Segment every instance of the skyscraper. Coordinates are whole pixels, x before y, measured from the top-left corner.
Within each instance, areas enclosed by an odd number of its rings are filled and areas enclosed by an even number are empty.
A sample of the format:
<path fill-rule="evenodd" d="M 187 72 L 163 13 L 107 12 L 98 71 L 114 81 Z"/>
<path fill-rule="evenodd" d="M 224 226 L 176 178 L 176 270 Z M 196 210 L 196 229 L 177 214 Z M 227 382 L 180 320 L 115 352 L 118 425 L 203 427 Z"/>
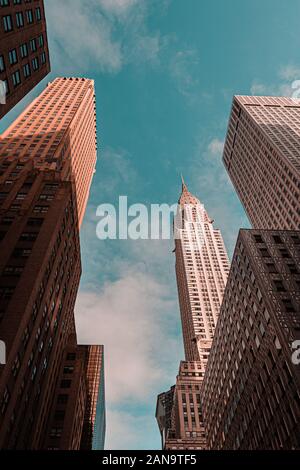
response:
<path fill-rule="evenodd" d="M 105 387 L 104 364 L 104 350 L 103 346 L 78 346 L 84 353 L 87 384 L 87 403 L 85 409 L 85 416 L 83 425 L 83 429 L 80 448 L 83 450 L 103 450 L 105 442 L 106 419 L 105 408 Z"/>
<path fill-rule="evenodd" d="M 1 0 L 0 5 L 0 11 L 1 15 L 0 20 L 0 119 L 9 111 L 50 72 L 50 66 L 45 15 L 44 0 L 37 0 L 30 2 L 7 0 Z M 5 97 L 2 104 L 1 95 L 5 93 Z"/>
<path fill-rule="evenodd" d="M 200 361 L 204 369 L 207 360 L 224 292 L 229 271 L 229 261 L 220 230 L 214 228 L 213 223 L 200 201 L 191 194 L 183 181 L 182 192 L 179 202 L 179 209 L 175 223 L 175 239 L 176 271 L 185 353 L 186 361 Z"/>
<path fill-rule="evenodd" d="M 0 366 L 0 448 L 37 449 L 52 445 L 45 441 L 48 435 L 46 430 L 60 376 L 64 372 L 63 361 L 68 359 L 65 348 L 77 349 L 74 315 L 74 309 L 81 273 L 79 227 L 83 218 L 96 161 L 96 134 L 93 81 L 84 79 L 56 79 L 21 115 L 0 138 L 0 339 L 6 343 L 7 361 L 6 366 Z M 82 361 L 73 369 L 78 380 L 77 385 L 84 384 L 85 389 L 80 392 L 72 381 L 72 388 L 80 403 L 93 394 L 90 377 L 82 376 L 79 370 L 91 370 L 89 363 Z M 82 422 L 77 424 L 77 430 L 71 440 L 66 436 L 72 419 L 69 407 L 65 425 L 60 424 L 62 445 L 80 445 L 85 409 L 82 414 Z"/>
<path fill-rule="evenodd" d="M 293 343 L 300 340 L 300 231 L 241 230 L 237 244 L 203 384 L 202 395 L 208 449 L 239 449 L 243 450 L 292 449 L 300 449 L 300 378 L 299 361 Z M 293 359 L 293 352 L 297 360 Z"/>
<path fill-rule="evenodd" d="M 235 96 L 233 102 L 224 153 L 224 163 L 243 205 L 254 228 L 297 230 L 300 228 L 300 162 L 299 158 L 300 146 L 300 101 L 291 98 Z"/>
<path fill-rule="evenodd" d="M 229 261 L 220 230 L 213 228 L 213 221 L 209 217 L 203 205 L 188 191 L 187 187 L 183 181 L 181 196 L 174 226 L 177 281 L 186 361 L 181 363 L 174 392 L 171 424 L 171 428 L 163 430 L 165 437 L 164 442 L 165 448 L 200 449 L 205 448 L 205 435 L 202 415 L 201 394 L 201 387 L 223 296 L 229 271 Z M 164 413 L 161 400 L 157 409 L 157 422 Z"/>
<path fill-rule="evenodd" d="M 65 349 L 63 358 L 61 362 L 59 376 L 57 382 L 51 409 L 48 418 L 44 440 L 45 440 L 44 448 L 50 450 L 103 450 L 105 438 L 105 403 L 104 380 L 104 351 L 103 346 L 76 346 L 76 338 L 70 337 L 69 343 Z"/>
<path fill-rule="evenodd" d="M 94 84 L 93 80 L 78 78 L 57 78 L 45 88 L 39 97 L 35 99 L 2 135 L 0 142 L 0 158 L 4 157 L 11 162 L 11 169 L 17 160 L 30 161 L 39 171 L 53 170 L 60 173 L 61 179 L 71 181 L 75 184 L 74 190 L 77 203 L 79 226 L 81 225 L 86 207 L 97 158 L 96 116 Z"/>

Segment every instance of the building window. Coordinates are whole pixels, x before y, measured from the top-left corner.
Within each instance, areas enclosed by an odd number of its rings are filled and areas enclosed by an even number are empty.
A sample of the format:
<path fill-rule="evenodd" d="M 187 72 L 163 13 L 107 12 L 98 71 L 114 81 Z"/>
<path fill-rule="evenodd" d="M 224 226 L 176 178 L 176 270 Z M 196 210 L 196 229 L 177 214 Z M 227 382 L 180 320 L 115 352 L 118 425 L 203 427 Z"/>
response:
<path fill-rule="evenodd" d="M 43 52 L 40 57 L 41 61 L 41 63 L 43 66 L 46 62 L 46 56 L 45 52 Z"/>
<path fill-rule="evenodd" d="M 54 427 L 56 428 L 52 428 L 50 433 L 50 437 L 53 438 L 59 438 L 63 435 L 62 434 L 63 429 L 60 427 Z"/>
<path fill-rule="evenodd" d="M 76 359 L 76 354 L 74 353 L 68 353 L 66 358 L 68 362 L 69 361 L 75 361 Z"/>
<path fill-rule="evenodd" d="M 18 70 L 12 74 L 12 79 L 14 87 L 17 87 L 21 82 L 20 71 Z"/>
<path fill-rule="evenodd" d="M 5 67 L 4 58 L 2 54 L 0 57 L 0 72 L 1 72 L 5 71 Z"/>
<path fill-rule="evenodd" d="M 41 21 L 42 18 L 41 13 L 41 8 L 39 7 L 37 7 L 35 11 L 36 20 L 39 21 Z"/>
<path fill-rule="evenodd" d="M 288 313 L 294 313 L 295 311 L 294 305 L 293 304 L 291 300 L 289 299 L 282 299 L 282 302 L 284 306 L 285 311 Z"/>
<path fill-rule="evenodd" d="M 33 22 L 33 15 L 32 10 L 27 10 L 26 13 L 27 22 L 28 24 L 32 24 Z"/>
<path fill-rule="evenodd" d="M 28 63 L 24 65 L 23 68 L 23 73 L 25 78 L 28 78 L 31 74 L 30 66 Z"/>
<path fill-rule="evenodd" d="M 65 366 L 64 369 L 64 374 L 72 374 L 74 371 L 74 366 Z"/>
<path fill-rule="evenodd" d="M 17 63 L 18 61 L 17 53 L 16 49 L 14 49 L 9 52 L 9 59 L 10 65 L 13 65 Z"/>
<path fill-rule="evenodd" d="M 22 44 L 20 47 L 21 57 L 23 58 L 28 57 L 28 48 L 26 43 Z"/>
<path fill-rule="evenodd" d="M 12 19 L 11 15 L 7 15 L 3 17 L 3 22 L 4 30 L 5 32 L 9 32 L 13 30 L 13 26 Z"/>
<path fill-rule="evenodd" d="M 276 291 L 279 292 L 285 292 L 286 290 L 282 281 L 280 280 L 275 280 L 273 281 Z"/>
<path fill-rule="evenodd" d="M 71 380 L 62 380 L 61 383 L 61 385 L 60 385 L 62 389 L 69 389 L 71 386 Z"/>
<path fill-rule="evenodd" d="M 36 43 L 36 39 L 31 39 L 30 42 L 30 47 L 32 52 L 35 52 L 37 49 Z"/>
<path fill-rule="evenodd" d="M 18 28 L 23 27 L 24 25 L 24 20 L 23 13 L 21 12 L 17 12 L 16 15 L 16 23 Z"/>
<path fill-rule="evenodd" d="M 1 7 L 8 6 L 9 6 L 9 0 L 0 0 L 0 5 Z"/>
<path fill-rule="evenodd" d="M 37 57 L 35 57 L 32 61 L 32 66 L 34 71 L 38 70 L 39 66 L 39 62 Z"/>
<path fill-rule="evenodd" d="M 43 47 L 44 45 L 44 39 L 43 35 L 40 35 L 38 39 L 38 43 L 39 47 Z"/>

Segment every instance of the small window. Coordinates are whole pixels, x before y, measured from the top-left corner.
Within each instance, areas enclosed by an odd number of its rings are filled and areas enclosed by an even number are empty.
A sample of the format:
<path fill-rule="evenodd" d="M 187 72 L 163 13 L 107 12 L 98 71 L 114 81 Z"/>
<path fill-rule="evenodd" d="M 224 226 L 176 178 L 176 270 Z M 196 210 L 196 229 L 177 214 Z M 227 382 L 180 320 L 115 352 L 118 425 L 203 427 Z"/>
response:
<path fill-rule="evenodd" d="M 20 85 L 21 81 L 20 71 L 18 70 L 12 74 L 12 79 L 14 87 L 18 87 L 16 86 Z"/>
<path fill-rule="evenodd" d="M 32 24 L 33 22 L 33 14 L 32 10 L 27 10 L 26 12 L 26 16 L 27 22 L 28 24 Z"/>
<path fill-rule="evenodd" d="M 24 20 L 23 13 L 21 12 L 17 12 L 16 15 L 16 23 L 18 28 L 23 27 L 24 25 Z"/>
<path fill-rule="evenodd" d="M 0 55 L 0 72 L 6 71 L 5 70 L 5 64 L 3 55 Z"/>
<path fill-rule="evenodd" d="M 3 22 L 4 30 L 5 32 L 9 32 L 13 30 L 13 26 L 12 17 L 11 15 L 7 15 L 3 17 Z"/>
<path fill-rule="evenodd" d="M 264 240 L 263 240 L 261 235 L 254 235 L 255 243 L 260 244 L 260 243 L 264 243 Z"/>
<path fill-rule="evenodd" d="M 62 389 L 69 389 L 71 386 L 71 380 L 62 380 L 61 383 L 61 385 L 60 385 Z"/>

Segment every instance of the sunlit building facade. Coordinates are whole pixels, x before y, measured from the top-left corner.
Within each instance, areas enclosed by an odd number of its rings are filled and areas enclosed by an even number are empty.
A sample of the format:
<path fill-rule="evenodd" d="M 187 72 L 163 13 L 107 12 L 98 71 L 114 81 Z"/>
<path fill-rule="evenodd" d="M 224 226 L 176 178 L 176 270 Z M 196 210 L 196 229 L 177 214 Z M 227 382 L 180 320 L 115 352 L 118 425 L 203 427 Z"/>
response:
<path fill-rule="evenodd" d="M 225 166 L 249 218 L 253 227 L 263 229 L 269 228 L 273 229 L 300 230 L 300 157 L 300 101 L 292 98 L 276 97 L 234 96 L 223 158 Z"/>
<path fill-rule="evenodd" d="M 38 84 L 41 80 L 47 76 L 50 71 L 50 65 L 45 14 L 44 4 L 44 0 L 25 1 L 5 0 L 1 0 L 0 5 L 0 119 L 7 113 Z"/>
<path fill-rule="evenodd" d="M 174 392 L 172 411 L 171 428 L 163 430 L 163 444 L 166 449 L 205 449 L 205 433 L 203 421 L 201 398 L 201 388 L 222 301 L 230 266 L 227 254 L 220 230 L 214 228 L 212 220 L 199 200 L 189 192 L 187 187 L 183 181 L 182 191 L 174 226 L 177 282 L 180 307 L 185 355 L 185 362 L 181 363 Z M 159 424 L 164 413 L 163 406 L 157 406 L 157 419 Z"/>
<path fill-rule="evenodd" d="M 34 168 L 41 171 L 52 170 L 58 172 L 63 180 L 73 181 L 78 213 L 79 227 L 82 222 L 96 165 L 97 156 L 96 117 L 94 81 L 89 79 L 79 78 L 57 78 L 47 86 L 40 96 L 36 98 L 0 137 L 0 158 L 4 158 L 11 163 L 12 169 L 18 160 L 23 162 L 30 161 Z"/>
<path fill-rule="evenodd" d="M 80 448 L 84 422 L 89 411 L 92 423 L 96 422 L 94 398 L 104 386 L 104 381 L 97 383 L 103 368 L 103 358 L 99 360 L 99 367 L 93 368 L 81 350 L 82 359 L 73 365 L 68 364 L 68 354 L 78 350 L 75 327 L 74 310 L 81 272 L 79 229 L 83 218 L 96 163 L 96 139 L 95 98 L 93 80 L 60 77 L 50 84 L 45 90 L 17 119 L 0 137 L 0 337 L 6 346 L 6 365 L 0 365 L 0 449 L 34 449 L 57 448 L 69 450 Z M 55 397 L 62 393 L 56 392 L 64 374 L 69 374 L 70 390 L 74 398 L 73 407 L 68 404 L 64 414 L 62 409 L 56 409 Z M 50 417 L 60 422 L 55 426 L 49 422 Z"/>
<path fill-rule="evenodd" d="M 209 359 L 202 388 L 203 408 L 208 449 L 221 450 L 265 450 L 300 449 L 300 381 L 299 359 L 292 345 L 300 340 L 300 231 L 241 230 L 237 244 Z"/>

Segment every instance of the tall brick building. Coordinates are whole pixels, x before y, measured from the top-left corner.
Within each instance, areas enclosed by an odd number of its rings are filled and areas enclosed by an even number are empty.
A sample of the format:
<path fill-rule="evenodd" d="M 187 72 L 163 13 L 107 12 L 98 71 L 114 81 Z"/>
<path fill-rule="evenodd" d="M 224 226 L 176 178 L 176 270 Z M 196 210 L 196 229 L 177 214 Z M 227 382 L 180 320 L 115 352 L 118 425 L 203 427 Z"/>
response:
<path fill-rule="evenodd" d="M 205 449 L 205 436 L 200 395 L 201 387 L 222 301 L 229 269 L 229 261 L 220 230 L 214 228 L 213 223 L 205 209 L 198 199 L 189 192 L 187 187 L 183 181 L 182 192 L 179 202 L 179 207 L 174 227 L 177 282 L 185 353 L 185 360 L 180 365 L 179 372 L 174 390 L 172 405 L 171 420 L 164 420 L 164 416 L 168 416 L 167 401 L 162 399 L 162 394 L 158 398 L 156 418 L 162 435 L 164 449 Z"/>
<path fill-rule="evenodd" d="M 95 99 L 93 81 L 84 79 L 56 79 L 19 117 L 0 138 L 0 337 L 6 344 L 7 364 L 0 367 L 0 448 L 34 449 L 59 447 L 69 449 L 80 449 L 84 420 L 90 406 L 90 397 L 98 393 L 103 362 L 100 356 L 94 370 L 94 383 L 86 372 L 92 372 L 83 350 L 78 353 L 78 359 L 70 375 L 74 372 L 71 389 L 74 398 L 73 409 L 69 406 L 57 429 L 62 429 L 55 434 L 55 426 L 49 425 L 49 417 L 56 412 L 54 400 L 70 354 L 78 349 L 75 330 L 74 309 L 81 273 L 79 229 L 85 210 L 96 162 L 96 131 L 94 103 Z M 93 407 L 91 422 L 95 419 Z"/>
<path fill-rule="evenodd" d="M 223 158 L 225 166 L 251 222 L 253 228 L 299 230 L 300 226 L 300 156 L 300 101 L 290 98 L 272 97 L 234 96 Z"/>
<path fill-rule="evenodd" d="M 242 230 L 239 236 L 210 355 L 205 375 L 202 392 L 207 443 L 209 449 L 242 449 L 246 450 L 287 449 L 300 449 L 300 367 L 292 362 L 293 342 L 300 339 L 300 231 Z"/>
<path fill-rule="evenodd" d="M 1 88 L 0 93 L 6 88 L 6 104 L 0 104 L 0 119 L 9 111 L 39 83 L 50 71 L 50 66 L 47 35 L 44 2 L 43 0 L 20 1 L 10 0 L 0 0 L 0 82 Z"/>
<path fill-rule="evenodd" d="M 105 404 L 104 381 L 104 352 L 102 346 L 76 346 L 76 338 L 71 337 L 69 343 L 64 351 L 51 410 L 49 414 L 44 447 L 49 450 L 65 449 L 70 450 L 103 450 L 105 438 Z"/>

